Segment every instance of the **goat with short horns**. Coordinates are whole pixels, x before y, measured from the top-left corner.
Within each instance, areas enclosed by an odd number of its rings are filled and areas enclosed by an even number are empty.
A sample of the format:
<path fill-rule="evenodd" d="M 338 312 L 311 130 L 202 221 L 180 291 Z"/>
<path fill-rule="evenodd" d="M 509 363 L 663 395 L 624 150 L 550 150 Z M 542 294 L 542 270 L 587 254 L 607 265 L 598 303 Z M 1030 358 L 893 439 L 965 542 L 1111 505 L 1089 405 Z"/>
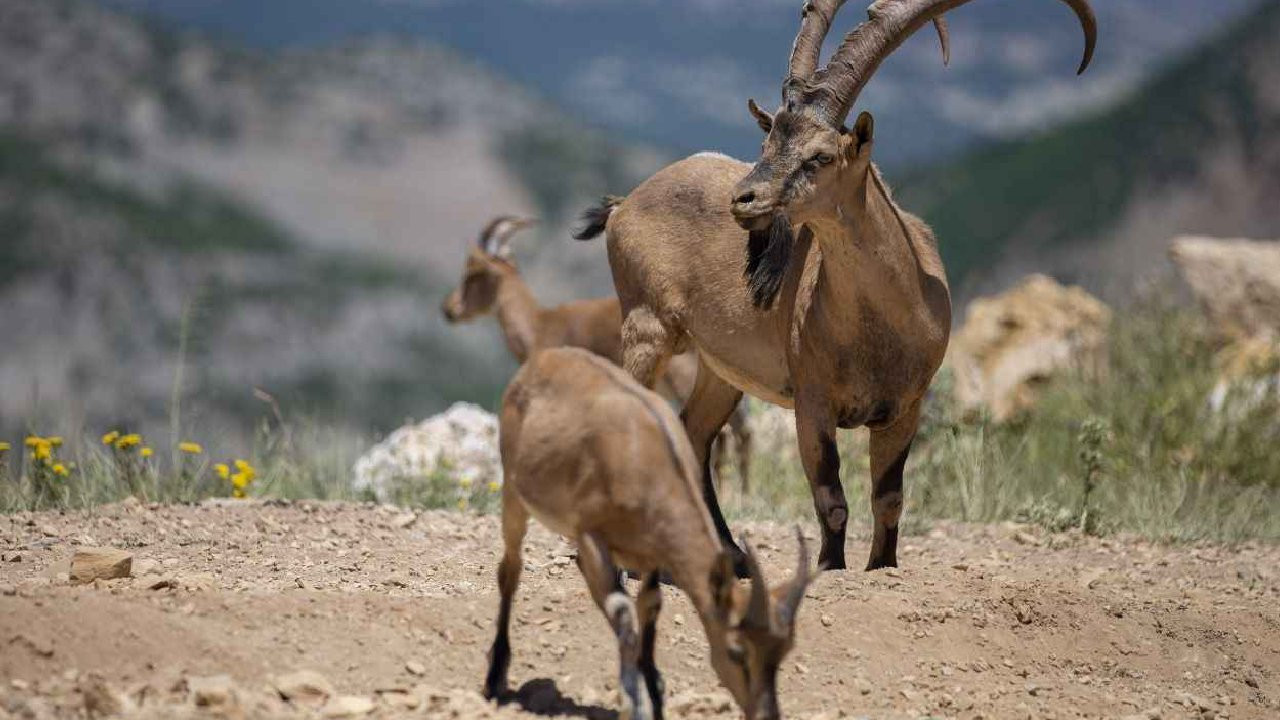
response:
<path fill-rule="evenodd" d="M 657 619 L 661 604 L 660 572 L 686 593 L 705 631 L 713 669 L 749 720 L 776 720 L 781 717 L 776 690 L 777 671 L 793 646 L 796 614 L 812 576 L 804 536 L 799 536 L 799 561 L 795 576 L 770 591 L 748 544 L 749 589 L 738 584 L 730 555 L 722 545 L 701 496 L 695 456 L 671 406 L 610 362 L 575 347 L 536 352 L 520 369 L 505 392 L 500 413 L 500 447 L 504 477 L 501 520 L 504 550 L 497 575 L 501 602 L 484 691 L 488 698 L 501 698 L 506 690 L 511 653 L 508 631 L 514 597 L 523 568 L 522 547 L 530 516 L 578 545 L 577 563 L 594 600 L 615 632 L 620 658 L 620 690 L 632 720 L 659 720 L 662 716 L 662 681 L 654 660 Z M 642 578 L 638 596 L 633 600 L 622 586 L 619 568 L 635 572 Z"/>
<path fill-rule="evenodd" d="M 772 115 L 750 101 L 747 106 L 766 135 L 761 155 L 753 166 L 716 154 L 699 154 L 662 169 L 623 200 L 612 200 L 589 212 L 580 240 L 607 231 L 610 262 L 623 313 L 623 366 L 643 384 L 651 386 L 671 355 L 693 345 L 700 358 L 699 376 L 682 416 L 703 470 L 703 492 L 722 540 L 732 547 L 732 539 L 718 507 L 707 463 L 709 443 L 744 392 L 795 411 L 799 450 L 823 534 L 819 564 L 828 569 L 845 568 L 844 543 L 849 510 L 840 481 L 836 429 L 869 426 L 873 538 L 867 569 L 895 566 L 898 529 L 903 500 L 903 468 L 917 430 L 922 399 L 945 354 L 952 318 L 947 280 L 931 229 L 898 206 L 871 160 L 874 122 L 864 111 L 849 130 L 843 123 L 859 94 L 883 60 L 916 30 L 933 21 L 947 59 L 950 39 L 941 15 L 969 0 L 880 0 L 869 7 L 867 20 L 848 33 L 825 67 L 818 69 L 821 43 L 844 0 L 806 1 L 782 91 L 782 106 Z M 1096 38 L 1096 21 L 1087 0 L 1063 0 L 1076 14 L 1087 38 L 1080 72 L 1089 64 Z M 746 558 L 735 552 L 737 572 L 746 572 Z"/>

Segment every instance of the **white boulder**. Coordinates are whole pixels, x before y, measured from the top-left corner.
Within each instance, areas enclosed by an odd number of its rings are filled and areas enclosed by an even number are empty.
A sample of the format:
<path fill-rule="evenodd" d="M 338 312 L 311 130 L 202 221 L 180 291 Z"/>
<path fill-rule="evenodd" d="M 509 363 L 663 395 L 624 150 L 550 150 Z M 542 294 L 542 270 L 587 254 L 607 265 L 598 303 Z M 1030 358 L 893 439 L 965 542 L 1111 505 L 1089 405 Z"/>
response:
<path fill-rule="evenodd" d="M 381 502 L 390 499 L 390 492 L 397 483 L 435 477 L 443 475 L 456 483 L 481 485 L 501 481 L 501 466 L 498 442 L 498 421 L 495 415 L 474 404 L 458 402 L 444 412 L 416 424 L 400 428 L 365 453 L 354 465 L 354 486 L 357 491 L 370 490 Z"/>

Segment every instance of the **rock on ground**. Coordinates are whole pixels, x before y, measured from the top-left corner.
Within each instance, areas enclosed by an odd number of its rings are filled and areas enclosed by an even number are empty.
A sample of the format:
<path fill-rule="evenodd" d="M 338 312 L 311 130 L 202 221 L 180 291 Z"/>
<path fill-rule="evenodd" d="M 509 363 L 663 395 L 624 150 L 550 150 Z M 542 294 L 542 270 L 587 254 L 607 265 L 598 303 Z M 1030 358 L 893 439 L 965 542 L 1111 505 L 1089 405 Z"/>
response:
<path fill-rule="evenodd" d="M 501 480 L 501 465 L 498 444 L 498 424 L 496 416 L 471 403 L 459 402 L 450 407 L 447 411 L 416 424 L 400 428 L 359 458 L 354 467 L 355 489 L 372 491 L 379 500 L 388 500 L 396 482 L 431 477 L 441 473 L 453 480 L 467 479 L 478 484 Z"/>
<path fill-rule="evenodd" d="M 133 557 L 131 553 L 113 548 L 81 547 L 73 555 L 70 568 L 70 579 L 72 583 L 79 584 L 89 583 L 99 579 L 103 580 L 125 578 L 131 575 Z"/>
<path fill-rule="evenodd" d="M 1111 309 L 1081 288 L 1063 286 L 1045 275 L 1030 275 L 1013 289 L 999 295 L 977 299 L 970 303 L 964 325 L 952 338 L 948 361 L 954 370 L 956 399 L 963 411 L 972 413 L 985 407 L 997 421 L 1005 420 L 1033 406 L 1037 398 L 1037 385 L 1059 373 L 1071 369 L 1097 370 L 1105 360 L 1107 332 L 1111 317 Z"/>

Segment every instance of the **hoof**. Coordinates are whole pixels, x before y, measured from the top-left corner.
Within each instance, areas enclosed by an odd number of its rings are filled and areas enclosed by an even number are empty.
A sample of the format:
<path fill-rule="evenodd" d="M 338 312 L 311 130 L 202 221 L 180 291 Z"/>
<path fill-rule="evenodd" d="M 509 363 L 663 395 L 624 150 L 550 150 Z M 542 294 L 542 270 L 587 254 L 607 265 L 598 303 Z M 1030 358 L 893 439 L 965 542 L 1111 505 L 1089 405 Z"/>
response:
<path fill-rule="evenodd" d="M 869 561 L 865 569 L 867 571 L 872 571 L 887 568 L 895 568 L 899 566 L 895 557 L 890 557 L 888 558 L 874 558 Z"/>

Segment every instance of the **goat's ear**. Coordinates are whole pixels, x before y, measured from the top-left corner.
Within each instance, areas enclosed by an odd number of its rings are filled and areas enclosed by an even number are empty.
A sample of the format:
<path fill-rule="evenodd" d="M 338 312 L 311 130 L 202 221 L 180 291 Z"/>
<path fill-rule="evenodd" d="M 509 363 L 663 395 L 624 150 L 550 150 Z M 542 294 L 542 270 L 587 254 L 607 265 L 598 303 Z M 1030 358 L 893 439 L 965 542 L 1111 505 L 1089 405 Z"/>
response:
<path fill-rule="evenodd" d="M 854 147 L 856 155 L 861 155 L 865 151 L 869 151 L 872 147 L 874 131 L 874 119 L 870 113 L 864 111 L 859 114 L 852 132 L 853 132 Z"/>
<path fill-rule="evenodd" d="M 760 108 L 753 99 L 748 99 L 748 108 L 762 131 L 767 134 L 771 131 L 773 124 L 774 117 L 766 111 Z"/>
<path fill-rule="evenodd" d="M 732 558 L 728 552 L 721 551 L 718 556 L 710 572 L 709 582 L 714 598 L 715 606 L 723 621 L 728 621 L 732 611 L 734 593 L 737 581 Z"/>

